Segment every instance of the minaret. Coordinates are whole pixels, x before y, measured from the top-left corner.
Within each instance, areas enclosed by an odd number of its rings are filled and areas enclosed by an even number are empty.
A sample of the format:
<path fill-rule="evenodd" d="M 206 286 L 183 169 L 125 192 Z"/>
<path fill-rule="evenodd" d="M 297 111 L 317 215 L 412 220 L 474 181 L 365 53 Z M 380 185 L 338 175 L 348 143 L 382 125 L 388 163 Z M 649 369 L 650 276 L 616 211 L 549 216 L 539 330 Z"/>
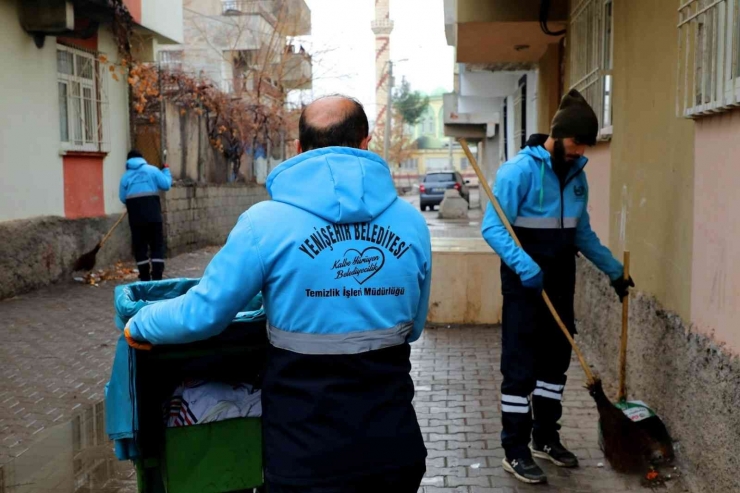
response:
<path fill-rule="evenodd" d="M 390 59 L 390 35 L 394 27 L 393 22 L 390 18 L 389 5 L 390 0 L 375 0 L 375 19 L 371 24 L 371 26 L 376 38 L 376 127 L 384 126 L 385 122 L 387 107 L 387 101 L 389 82 L 389 68 L 388 63 Z"/>

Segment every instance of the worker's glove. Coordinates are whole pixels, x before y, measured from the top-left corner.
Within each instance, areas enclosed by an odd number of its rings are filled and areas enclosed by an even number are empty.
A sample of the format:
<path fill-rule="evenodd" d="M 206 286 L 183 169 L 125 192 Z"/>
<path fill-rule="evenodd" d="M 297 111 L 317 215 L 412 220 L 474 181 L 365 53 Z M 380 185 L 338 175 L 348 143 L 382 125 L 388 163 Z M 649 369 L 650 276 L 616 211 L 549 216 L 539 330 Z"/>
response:
<path fill-rule="evenodd" d="M 152 344 L 145 342 L 141 342 L 134 340 L 131 336 L 130 331 L 127 326 L 124 331 L 124 334 L 127 344 L 134 349 L 148 351 L 153 348 Z"/>
<path fill-rule="evenodd" d="M 526 279 L 522 279 L 521 281 L 524 288 L 534 290 L 538 292 L 542 292 L 544 287 L 544 275 L 541 269 L 537 274 L 532 277 Z"/>
<path fill-rule="evenodd" d="M 626 280 L 622 275 L 620 277 L 612 281 L 611 284 L 620 300 L 621 303 L 625 297 L 628 296 L 630 287 L 635 287 L 634 280 L 630 277 Z"/>

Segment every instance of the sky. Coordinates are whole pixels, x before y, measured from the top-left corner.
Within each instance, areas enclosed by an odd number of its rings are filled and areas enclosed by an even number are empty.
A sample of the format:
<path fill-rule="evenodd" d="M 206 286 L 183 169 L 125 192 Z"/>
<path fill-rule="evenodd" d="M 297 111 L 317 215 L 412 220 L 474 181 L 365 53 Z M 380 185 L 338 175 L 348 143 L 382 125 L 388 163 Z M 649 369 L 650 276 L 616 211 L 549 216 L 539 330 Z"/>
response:
<path fill-rule="evenodd" d="M 308 51 L 314 53 L 314 78 L 312 94 L 303 96 L 308 99 L 334 93 L 340 93 L 359 98 L 372 121 L 375 114 L 375 39 L 370 25 L 374 17 L 374 0 L 305 0 L 312 12 L 312 36 L 302 39 Z M 393 65 L 397 85 L 404 76 L 414 89 L 429 93 L 439 88 L 451 92 L 453 84 L 453 68 L 454 52 L 452 47 L 447 46 L 444 29 L 443 0 L 390 0 L 391 18 L 395 24 L 391 37 L 391 60 L 408 60 Z"/>

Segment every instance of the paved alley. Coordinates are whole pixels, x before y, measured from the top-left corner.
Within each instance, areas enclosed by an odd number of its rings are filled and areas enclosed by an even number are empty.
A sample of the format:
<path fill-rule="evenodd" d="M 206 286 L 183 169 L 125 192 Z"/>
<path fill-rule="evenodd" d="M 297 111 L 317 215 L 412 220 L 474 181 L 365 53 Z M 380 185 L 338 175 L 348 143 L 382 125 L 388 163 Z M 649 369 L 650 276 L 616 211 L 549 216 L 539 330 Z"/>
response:
<path fill-rule="evenodd" d="M 564 440 L 581 458 L 581 468 L 569 472 L 545 465 L 551 486 L 538 488 L 521 485 L 501 469 L 499 385 L 500 330 L 496 327 L 428 328 L 421 341 L 413 345 L 413 376 L 417 385 L 416 408 L 429 451 L 428 472 L 423 484 L 424 493 L 453 492 L 457 493 L 578 492 L 625 492 L 640 489 L 637 484 L 616 475 L 603 465 L 603 457 L 596 444 L 596 410 L 583 387 L 584 381 L 579 371 L 572 371 L 565 401 Z M 37 440 L 63 427 L 77 414 L 102 400 L 118 333 L 113 326 L 112 294 L 115 283 L 110 282 L 97 287 L 74 284 L 61 284 L 0 303 L 0 358 L 3 362 L 0 389 L 0 464 L 17 459 L 33 464 L 36 455 L 42 460 L 44 447 Z M 168 264 L 168 275 L 173 276 L 198 277 L 215 251 L 211 249 L 177 257 Z M 129 491 L 133 484 L 129 481 L 116 491 Z M 4 491 L 15 493 L 12 483 Z"/>

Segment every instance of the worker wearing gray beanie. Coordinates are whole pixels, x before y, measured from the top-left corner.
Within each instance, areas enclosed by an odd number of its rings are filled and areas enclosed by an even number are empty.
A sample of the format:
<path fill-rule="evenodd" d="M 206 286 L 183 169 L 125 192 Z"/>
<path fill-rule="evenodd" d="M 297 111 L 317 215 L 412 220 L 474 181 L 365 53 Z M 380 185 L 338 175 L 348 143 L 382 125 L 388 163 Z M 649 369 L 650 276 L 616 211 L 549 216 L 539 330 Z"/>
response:
<path fill-rule="evenodd" d="M 596 144 L 596 140 L 599 128 L 599 124 L 597 116 L 591 107 L 582 95 L 577 90 L 573 89 L 563 97 L 558 110 L 553 118 L 550 135 L 555 139 L 574 138 L 578 143 L 593 146 Z"/>
<path fill-rule="evenodd" d="M 503 297 L 501 363 L 502 380 L 501 393 L 503 468 L 521 481 L 530 484 L 547 482 L 547 476 L 533 458 L 545 459 L 561 467 L 576 467 L 579 459 L 560 442 L 559 422 L 563 414 L 562 402 L 571 358 L 571 348 L 540 295 L 544 288 L 550 294 L 552 303 L 571 335 L 575 333 L 574 297 L 576 276 L 576 251 L 580 253 L 608 276 L 619 298 L 623 299 L 634 285 L 632 279 L 624 279 L 624 267 L 601 242 L 591 227 L 588 211 L 589 187 L 584 170 L 588 160 L 585 156 L 586 147 L 596 145 L 599 126 L 597 115 L 578 91 L 572 89 L 563 99 L 553 119 L 550 135 L 534 134 L 519 153 L 501 166 L 497 172 L 493 192 L 502 209 L 508 217 L 521 243 L 516 243 L 492 206 L 488 205 L 481 228 L 482 236 L 501 259 L 501 282 Z"/>

